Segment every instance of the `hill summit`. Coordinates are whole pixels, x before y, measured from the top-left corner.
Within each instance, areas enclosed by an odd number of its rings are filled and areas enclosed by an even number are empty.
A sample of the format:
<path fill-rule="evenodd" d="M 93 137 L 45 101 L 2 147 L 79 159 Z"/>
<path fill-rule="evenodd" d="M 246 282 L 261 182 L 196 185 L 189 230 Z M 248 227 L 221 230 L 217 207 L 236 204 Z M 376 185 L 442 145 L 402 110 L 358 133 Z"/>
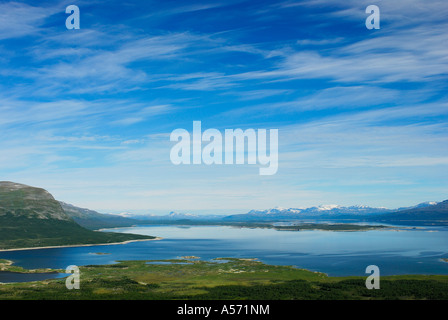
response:
<path fill-rule="evenodd" d="M 53 219 L 58 220 L 71 221 L 71 219 L 64 211 L 60 203 L 47 191 L 41 188 L 32 187 L 27 185 L 6 181 L 0 181 L 0 216 L 5 215 L 9 215 L 17 217 L 23 216 L 22 217 L 38 219 Z"/>

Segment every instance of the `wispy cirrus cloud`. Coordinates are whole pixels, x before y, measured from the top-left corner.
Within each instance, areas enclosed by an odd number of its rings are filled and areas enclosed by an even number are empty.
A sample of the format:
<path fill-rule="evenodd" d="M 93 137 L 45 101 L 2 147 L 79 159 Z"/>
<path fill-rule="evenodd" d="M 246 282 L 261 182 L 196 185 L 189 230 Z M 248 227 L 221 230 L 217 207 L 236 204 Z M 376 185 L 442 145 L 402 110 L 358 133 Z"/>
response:
<path fill-rule="evenodd" d="M 354 199 L 369 200 L 371 205 L 386 205 L 381 200 L 390 197 L 390 203 L 425 200 L 432 191 L 438 198 L 446 190 L 440 187 L 446 180 L 447 108 L 447 64 L 446 5 L 440 0 L 428 2 L 421 0 L 381 2 L 381 30 L 367 31 L 364 25 L 368 1 L 305 0 L 276 2 L 161 2 L 138 1 L 131 3 L 78 1 L 82 17 L 81 30 L 64 29 L 66 0 L 57 3 L 7 2 L 0 4 L 0 130 L 2 136 L 0 161 L 5 178 L 51 188 L 63 200 L 103 208 L 109 205 L 124 208 L 131 203 L 137 208 L 167 208 L 174 203 L 180 208 L 218 208 L 233 204 L 241 208 L 282 205 L 298 206 L 303 202 L 315 205 L 323 199 L 348 202 Z M 175 167 L 169 161 L 169 133 L 177 127 L 190 128 L 193 120 L 203 120 L 204 127 L 235 128 L 279 128 L 279 173 L 267 179 L 252 175 L 258 170 L 252 167 Z"/>
<path fill-rule="evenodd" d="M 322 167 L 392 167 L 429 166 L 445 165 L 448 158 L 448 150 L 440 147 L 448 143 L 446 133 L 447 127 L 443 120 L 439 123 L 429 122 L 418 122 L 414 120 L 448 115 L 447 103 L 441 104 L 394 107 L 364 111 L 349 114 L 330 116 L 303 124 L 283 127 L 281 131 L 284 136 L 282 149 L 285 150 L 286 160 L 291 166 Z M 298 151 L 297 158 L 291 155 Z M 305 149 L 309 153 L 302 153 Z"/>
<path fill-rule="evenodd" d="M 135 112 L 130 114 L 129 113 L 127 117 L 113 121 L 112 124 L 123 125 L 132 125 L 144 121 L 149 117 L 153 117 L 158 115 L 165 114 L 171 112 L 175 112 L 175 108 L 170 105 L 155 105 L 151 106 L 140 108 Z"/>
<path fill-rule="evenodd" d="M 61 8 L 56 5 L 44 7 L 35 6 L 20 2 L 5 2 L 0 4 L 0 40 L 10 39 L 22 37 L 30 35 L 37 35 L 43 31 L 42 26 L 47 18 L 59 12 Z"/>
<path fill-rule="evenodd" d="M 234 75 L 235 78 L 243 80 L 259 80 L 286 81 L 294 79 L 326 79 L 341 82 L 366 82 L 379 84 L 399 82 L 403 81 L 408 82 L 430 81 L 434 78 L 446 78 L 447 74 L 444 67 L 447 63 L 448 49 L 441 48 L 440 43 L 448 42 L 448 35 L 438 30 L 423 29 L 416 29 L 414 33 L 401 32 L 397 34 L 359 41 L 353 44 L 340 47 L 329 52 L 321 52 L 309 50 L 304 51 L 300 50 L 288 55 L 279 63 L 269 70 L 260 70 Z M 418 41 L 416 35 L 420 37 Z"/>

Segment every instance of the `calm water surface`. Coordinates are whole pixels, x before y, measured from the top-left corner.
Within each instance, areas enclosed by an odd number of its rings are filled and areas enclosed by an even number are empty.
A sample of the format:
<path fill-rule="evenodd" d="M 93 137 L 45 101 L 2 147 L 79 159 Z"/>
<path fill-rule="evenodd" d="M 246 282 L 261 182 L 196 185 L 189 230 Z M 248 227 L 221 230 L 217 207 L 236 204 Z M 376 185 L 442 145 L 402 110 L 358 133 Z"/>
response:
<path fill-rule="evenodd" d="M 133 233 L 163 237 L 163 240 L 134 242 L 121 245 L 113 245 L 44 249 L 7 252 L 0 252 L 0 259 L 11 259 L 17 265 L 27 268 L 65 268 L 69 265 L 108 264 L 121 260 L 173 259 L 183 256 L 197 256 L 205 260 L 221 257 L 257 258 L 264 263 L 293 266 L 326 273 L 331 276 L 360 275 L 364 276 L 366 267 L 373 264 L 378 266 L 382 275 L 405 274 L 448 274 L 448 264 L 440 259 L 448 257 L 448 227 L 435 227 L 402 231 L 380 230 L 353 232 L 307 231 L 280 231 L 269 229 L 242 229 L 223 226 L 138 226 L 136 227 L 112 229 L 108 231 Z M 7 275 L 0 273 L 0 282 L 7 282 Z"/>

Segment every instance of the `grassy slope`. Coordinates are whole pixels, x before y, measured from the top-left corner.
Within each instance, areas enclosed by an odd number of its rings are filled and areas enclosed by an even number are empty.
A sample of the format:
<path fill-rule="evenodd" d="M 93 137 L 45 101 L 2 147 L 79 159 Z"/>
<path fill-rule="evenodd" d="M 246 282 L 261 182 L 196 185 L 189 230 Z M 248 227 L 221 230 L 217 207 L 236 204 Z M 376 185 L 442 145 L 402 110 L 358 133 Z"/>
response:
<path fill-rule="evenodd" d="M 26 248 L 31 247 L 51 246 L 108 243 L 120 242 L 129 240 L 148 239 L 152 239 L 153 237 L 132 234 L 97 232 L 86 229 L 71 221 L 48 219 L 37 219 L 7 215 L 0 216 L 0 249 Z"/>
<path fill-rule="evenodd" d="M 221 263 L 181 259 L 183 260 L 171 260 L 174 264 L 163 265 L 149 264 L 144 261 L 124 261 L 114 265 L 81 267 L 81 290 L 67 290 L 63 279 L 26 283 L 0 285 L 0 299 L 134 299 L 205 299 L 210 300 L 227 299 L 278 300 L 301 299 L 414 299 L 448 299 L 448 276 L 428 276 L 422 275 L 381 277 L 381 290 L 368 290 L 365 286 L 365 277 L 328 277 L 323 274 L 286 266 L 272 266 L 256 261 L 229 259 Z M 175 264 L 180 262 L 188 264 Z"/>

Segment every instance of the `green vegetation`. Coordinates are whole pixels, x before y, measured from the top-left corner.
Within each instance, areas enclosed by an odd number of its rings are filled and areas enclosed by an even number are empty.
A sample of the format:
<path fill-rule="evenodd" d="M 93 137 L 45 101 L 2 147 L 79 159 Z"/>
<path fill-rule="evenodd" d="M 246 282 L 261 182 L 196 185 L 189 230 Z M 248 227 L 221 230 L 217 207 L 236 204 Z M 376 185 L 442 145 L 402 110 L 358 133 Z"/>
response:
<path fill-rule="evenodd" d="M 91 231 L 84 228 L 72 221 L 51 219 L 35 219 L 7 214 L 0 217 L 0 249 L 26 248 L 35 247 L 70 245 L 96 244 L 122 242 L 132 240 L 154 239 L 154 237 L 148 236 L 120 233 Z"/>
<path fill-rule="evenodd" d="M 71 220 L 64 212 L 60 204 L 45 190 L 11 182 L 0 181 L 0 217 L 4 215 L 8 215 L 11 217 L 25 217 L 33 219 L 40 219 Z"/>
<path fill-rule="evenodd" d="M 381 290 L 368 290 L 365 286 L 365 277 L 329 277 L 323 274 L 286 266 L 277 266 L 267 265 L 253 259 L 242 259 L 225 258 L 209 261 L 184 259 L 164 260 L 164 264 L 152 264 L 158 261 L 124 261 L 111 265 L 93 265 L 80 267 L 80 290 L 66 290 L 64 278 L 26 283 L 6 284 L 0 285 L 0 299 L 67 299 L 71 300 L 76 299 L 90 300 L 101 299 L 133 300 L 142 299 L 170 300 L 177 299 L 196 299 L 217 300 L 224 299 L 279 300 L 302 299 L 419 299 L 444 300 L 448 299 L 448 276 L 411 275 L 407 276 L 382 276 L 380 284 Z"/>

